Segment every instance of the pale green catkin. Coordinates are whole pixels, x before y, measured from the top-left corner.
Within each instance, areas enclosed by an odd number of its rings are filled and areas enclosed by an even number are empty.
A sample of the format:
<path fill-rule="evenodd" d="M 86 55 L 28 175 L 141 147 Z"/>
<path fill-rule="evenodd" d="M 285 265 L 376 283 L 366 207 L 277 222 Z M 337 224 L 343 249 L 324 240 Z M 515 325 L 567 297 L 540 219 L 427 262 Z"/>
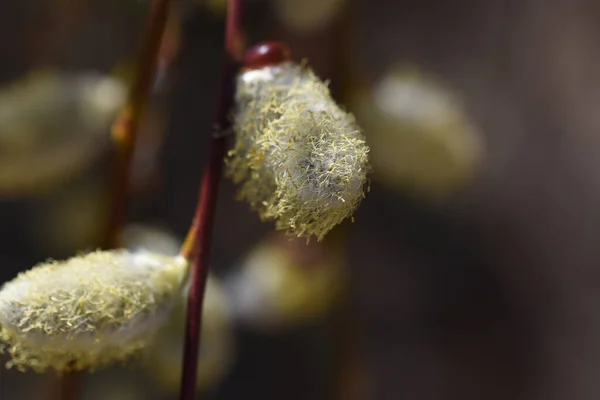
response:
<path fill-rule="evenodd" d="M 368 149 L 363 136 L 352 115 L 342 110 L 333 100 L 325 83 L 319 80 L 309 68 L 292 63 L 284 63 L 277 66 L 243 72 L 238 77 L 234 120 L 235 140 L 234 147 L 228 154 L 226 175 L 239 185 L 239 197 L 249 203 L 259 214 L 263 220 L 276 220 L 276 228 L 300 236 L 316 236 L 320 241 L 328 231 L 352 215 L 364 196 L 368 169 Z"/>
<path fill-rule="evenodd" d="M 146 346 L 152 338 L 153 334 L 167 318 L 175 298 L 180 291 L 182 283 L 187 272 L 187 264 L 182 257 L 167 257 L 145 252 L 130 253 L 124 250 L 99 251 L 60 262 L 51 261 L 20 274 L 0 290 L 0 340 L 12 359 L 6 366 L 14 366 L 21 370 L 31 369 L 37 372 L 53 369 L 60 372 L 72 370 L 93 369 L 113 362 L 125 360 Z"/>

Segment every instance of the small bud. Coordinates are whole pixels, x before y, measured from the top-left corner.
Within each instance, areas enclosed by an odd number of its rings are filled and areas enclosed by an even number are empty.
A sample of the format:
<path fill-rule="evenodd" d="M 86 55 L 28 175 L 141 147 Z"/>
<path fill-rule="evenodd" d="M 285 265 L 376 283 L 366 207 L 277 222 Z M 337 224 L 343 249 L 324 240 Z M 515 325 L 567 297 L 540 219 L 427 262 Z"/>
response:
<path fill-rule="evenodd" d="M 342 110 L 332 99 L 326 84 L 319 80 L 310 69 L 290 62 L 284 62 L 279 64 L 242 72 L 238 77 L 234 126 L 236 142 L 227 159 L 227 174 L 239 187 L 239 197 L 249 203 L 266 220 L 276 220 L 276 228 L 301 236 L 316 236 L 319 241 L 331 229 L 353 213 L 364 196 L 368 163 L 368 149 L 363 136 L 352 115 Z"/>
<path fill-rule="evenodd" d="M 6 366 L 15 366 L 22 370 L 29 368 L 40 373 L 49 368 L 60 371 L 91 369 L 113 362 L 124 360 L 147 345 L 153 334 L 168 317 L 187 271 L 187 262 L 181 257 L 167 257 L 145 252 L 133 253 L 123 250 L 99 251 L 60 262 L 48 262 L 21 274 L 4 286 L 0 292 L 0 340 L 6 343 L 6 349 L 13 359 Z"/>
<path fill-rule="evenodd" d="M 280 42 L 263 42 L 247 50 L 244 55 L 242 63 L 244 68 L 248 70 L 253 69 L 258 69 L 279 64 L 290 60 L 290 52 L 287 46 Z"/>

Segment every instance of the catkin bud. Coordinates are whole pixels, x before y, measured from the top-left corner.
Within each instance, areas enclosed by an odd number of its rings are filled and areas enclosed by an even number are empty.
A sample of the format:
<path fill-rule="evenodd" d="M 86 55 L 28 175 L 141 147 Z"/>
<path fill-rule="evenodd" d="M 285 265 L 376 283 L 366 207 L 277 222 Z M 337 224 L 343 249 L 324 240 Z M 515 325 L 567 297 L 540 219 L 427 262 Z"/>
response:
<path fill-rule="evenodd" d="M 368 160 L 368 149 L 363 136 L 352 115 L 342 110 L 332 99 L 326 84 L 319 80 L 309 68 L 289 62 L 282 63 L 242 72 L 238 77 L 234 120 L 235 144 L 227 159 L 227 174 L 239 187 L 239 197 L 248 202 L 264 220 L 276 220 L 276 228 L 302 236 L 315 235 L 319 241 L 331 229 L 353 213 L 364 196 L 364 188 L 367 180 Z"/>
<path fill-rule="evenodd" d="M 89 168 L 108 148 L 107 128 L 121 104 L 125 101 L 126 91 L 123 83 L 112 78 L 94 73 L 65 74 L 51 71 L 34 71 L 21 80 L 0 89 L 0 191 L 4 196 L 37 193 L 49 190 L 63 184 Z"/>
<path fill-rule="evenodd" d="M 367 129 L 372 159 L 374 179 L 393 189 L 414 195 L 420 200 L 436 201 L 445 199 L 473 179 L 484 156 L 484 147 L 480 136 L 470 120 L 457 93 L 446 87 L 435 77 L 407 67 L 395 66 L 373 87 L 372 93 L 357 93 L 355 103 L 357 117 Z"/>
<path fill-rule="evenodd" d="M 48 262 L 21 274 L 4 286 L 0 293 L 0 338 L 12 358 L 7 367 L 15 366 L 22 370 L 29 368 L 41 372 L 49 368 L 61 371 L 95 368 L 111 362 L 124 360 L 147 345 L 153 334 L 167 318 L 187 271 L 187 262 L 181 257 L 168 257 L 146 252 L 133 253 L 123 250 L 99 251 L 60 262 Z"/>

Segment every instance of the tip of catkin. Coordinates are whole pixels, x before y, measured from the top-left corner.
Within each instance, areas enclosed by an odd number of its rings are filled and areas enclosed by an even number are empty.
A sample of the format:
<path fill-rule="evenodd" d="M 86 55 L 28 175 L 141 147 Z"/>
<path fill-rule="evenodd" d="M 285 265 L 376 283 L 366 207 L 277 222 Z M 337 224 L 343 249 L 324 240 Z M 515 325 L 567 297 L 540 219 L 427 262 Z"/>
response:
<path fill-rule="evenodd" d="M 364 188 L 367 181 L 368 161 L 368 149 L 364 137 L 353 116 L 340 108 L 333 100 L 325 83 L 319 80 L 309 68 L 287 62 L 279 65 L 243 72 L 238 78 L 234 127 L 236 139 L 227 161 L 227 174 L 239 187 L 239 197 L 247 202 L 258 211 L 262 219 L 276 221 L 276 227 L 299 236 L 316 236 L 319 241 L 327 232 L 353 214 L 364 196 Z"/>
<path fill-rule="evenodd" d="M 31 369 L 38 372 L 51 368 L 60 372 L 70 370 L 93 369 L 112 362 L 124 360 L 146 346 L 154 332 L 167 318 L 174 298 L 179 291 L 187 269 L 186 261 L 180 257 L 167 257 L 145 252 L 132 253 L 124 250 L 99 251 L 76 257 L 62 262 L 50 261 L 18 275 L 14 280 L 6 284 L 0 292 L 0 341 L 5 343 L 4 348 L 11 356 L 8 367 L 14 366 L 21 370 Z"/>

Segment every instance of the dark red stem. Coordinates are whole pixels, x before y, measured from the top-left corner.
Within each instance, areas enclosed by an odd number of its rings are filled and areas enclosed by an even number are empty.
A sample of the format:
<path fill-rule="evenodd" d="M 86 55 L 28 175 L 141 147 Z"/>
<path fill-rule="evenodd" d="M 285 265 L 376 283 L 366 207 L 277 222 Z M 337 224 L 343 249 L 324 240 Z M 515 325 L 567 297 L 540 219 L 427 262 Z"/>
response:
<path fill-rule="evenodd" d="M 192 260 L 190 275 L 190 288 L 188 298 L 187 313 L 180 394 L 180 400 L 191 400 L 195 398 L 197 370 L 197 361 L 200 349 L 201 317 L 204 296 L 209 266 L 209 259 L 215 212 L 225 150 L 225 138 L 220 135 L 213 135 L 209 156 L 203 175 L 196 212 L 188 240 L 182 251 L 183 255 Z M 218 132 L 229 128 L 228 114 L 233 101 L 234 79 L 243 51 L 242 18 L 242 6 L 243 0 L 229 0 L 228 5 L 224 51 L 222 67 L 219 98 L 217 106 L 215 120 Z"/>

